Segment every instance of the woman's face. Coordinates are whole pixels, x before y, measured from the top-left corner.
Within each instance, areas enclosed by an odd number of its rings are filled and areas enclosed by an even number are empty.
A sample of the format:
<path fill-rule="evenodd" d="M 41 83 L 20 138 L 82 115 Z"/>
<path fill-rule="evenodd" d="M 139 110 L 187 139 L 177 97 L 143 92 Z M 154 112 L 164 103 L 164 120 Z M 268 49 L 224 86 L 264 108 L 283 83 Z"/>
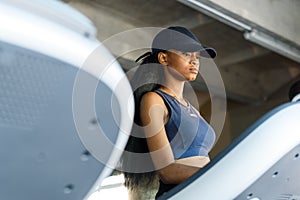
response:
<path fill-rule="evenodd" d="M 186 81 L 191 81 L 195 80 L 198 74 L 200 65 L 200 52 L 183 52 L 176 50 L 170 50 L 166 52 L 166 66 L 170 67 L 172 69 L 176 70 L 182 77 Z"/>

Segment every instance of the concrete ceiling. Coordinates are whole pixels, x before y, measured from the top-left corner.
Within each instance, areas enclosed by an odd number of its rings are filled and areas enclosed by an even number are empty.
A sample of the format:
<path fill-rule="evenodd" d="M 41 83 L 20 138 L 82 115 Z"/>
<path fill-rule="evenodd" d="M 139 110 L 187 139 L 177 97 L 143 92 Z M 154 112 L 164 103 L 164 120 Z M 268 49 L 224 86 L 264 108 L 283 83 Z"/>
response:
<path fill-rule="evenodd" d="M 207 44 L 214 47 L 218 52 L 218 57 L 214 60 L 224 82 L 228 98 L 235 101 L 243 103 L 262 103 L 295 80 L 300 77 L 300 64 L 275 52 L 251 42 L 245 39 L 242 31 L 236 29 L 218 20 L 175 0 L 163 1 L 159 0 L 64 0 L 70 5 L 83 13 L 92 20 L 98 30 L 98 39 L 102 41 L 108 41 L 115 35 L 137 28 L 150 27 L 166 27 L 170 25 L 181 25 L 190 28 L 199 38 L 203 44 Z M 128 70 L 135 66 L 133 60 L 147 49 L 141 49 L 133 48 L 134 44 L 146 41 L 151 40 L 152 35 L 147 33 L 147 30 L 142 29 L 138 34 L 133 34 L 131 38 L 114 37 L 114 42 L 110 42 L 108 48 L 115 54 L 125 70 Z M 201 77 L 194 84 L 195 88 L 200 91 L 205 91 L 206 84 Z M 123 53 L 118 53 L 121 48 Z"/>

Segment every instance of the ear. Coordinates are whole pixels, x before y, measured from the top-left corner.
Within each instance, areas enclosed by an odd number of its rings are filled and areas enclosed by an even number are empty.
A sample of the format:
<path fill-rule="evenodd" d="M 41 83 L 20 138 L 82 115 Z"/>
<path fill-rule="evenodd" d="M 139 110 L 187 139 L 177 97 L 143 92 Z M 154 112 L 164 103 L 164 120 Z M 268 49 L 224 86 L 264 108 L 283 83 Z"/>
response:
<path fill-rule="evenodd" d="M 168 53 L 160 52 L 158 54 L 158 62 L 163 65 L 166 66 L 168 65 L 167 58 L 168 57 L 167 54 Z"/>

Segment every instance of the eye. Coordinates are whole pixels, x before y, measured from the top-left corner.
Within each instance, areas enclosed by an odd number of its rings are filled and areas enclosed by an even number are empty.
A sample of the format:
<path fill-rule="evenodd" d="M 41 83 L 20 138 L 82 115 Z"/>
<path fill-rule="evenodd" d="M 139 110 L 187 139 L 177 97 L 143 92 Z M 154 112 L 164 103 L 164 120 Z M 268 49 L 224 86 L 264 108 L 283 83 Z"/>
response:
<path fill-rule="evenodd" d="M 182 52 L 182 54 L 186 57 L 191 57 L 192 53 L 188 52 Z"/>

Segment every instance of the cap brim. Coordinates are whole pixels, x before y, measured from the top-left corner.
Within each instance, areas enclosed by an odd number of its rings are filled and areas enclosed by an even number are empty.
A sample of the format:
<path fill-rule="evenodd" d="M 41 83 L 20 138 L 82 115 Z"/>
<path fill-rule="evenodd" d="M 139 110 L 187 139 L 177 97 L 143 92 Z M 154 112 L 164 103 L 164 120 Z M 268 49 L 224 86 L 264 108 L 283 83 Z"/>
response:
<path fill-rule="evenodd" d="M 203 46 L 203 50 L 201 52 L 201 56 L 209 58 L 215 58 L 217 55 L 217 53 L 215 49 L 211 47 L 209 47 Z"/>

